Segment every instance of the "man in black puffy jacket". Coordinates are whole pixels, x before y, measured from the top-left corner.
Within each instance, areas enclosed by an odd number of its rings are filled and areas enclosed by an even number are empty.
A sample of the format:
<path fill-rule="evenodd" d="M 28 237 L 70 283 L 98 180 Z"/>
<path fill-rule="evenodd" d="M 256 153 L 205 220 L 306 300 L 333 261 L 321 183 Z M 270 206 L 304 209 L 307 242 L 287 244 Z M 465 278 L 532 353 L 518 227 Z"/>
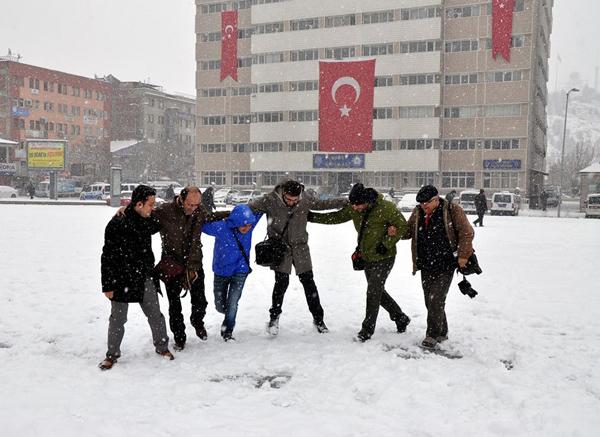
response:
<path fill-rule="evenodd" d="M 156 280 L 152 278 L 154 259 L 151 243 L 151 236 L 159 231 L 159 225 L 151 216 L 155 200 L 156 191 L 151 187 L 140 185 L 133 191 L 130 205 L 126 209 L 123 215 L 114 216 L 108 224 L 105 231 L 105 242 L 102 253 L 101 260 L 102 292 L 111 302 L 111 312 L 108 331 L 108 348 L 105 359 L 98 366 L 103 370 L 110 369 L 121 355 L 120 346 L 123 338 L 129 303 L 139 303 L 148 320 L 151 330 L 156 353 L 170 360 L 175 359 L 169 350 L 165 319 L 160 310 L 157 293 L 160 289 Z"/>

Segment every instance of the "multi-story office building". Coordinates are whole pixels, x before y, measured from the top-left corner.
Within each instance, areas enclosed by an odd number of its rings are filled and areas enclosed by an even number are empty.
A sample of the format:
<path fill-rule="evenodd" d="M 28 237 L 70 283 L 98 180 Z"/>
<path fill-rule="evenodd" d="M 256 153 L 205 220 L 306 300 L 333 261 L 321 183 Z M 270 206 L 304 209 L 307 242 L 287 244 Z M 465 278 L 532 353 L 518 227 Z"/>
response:
<path fill-rule="evenodd" d="M 193 97 L 166 93 L 159 86 L 141 82 L 122 82 L 110 75 L 107 79 L 113 86 L 113 119 L 111 136 L 113 152 L 113 164 L 121 165 L 124 179 L 134 182 L 167 178 L 185 183 L 195 182 L 194 153 L 196 121 L 196 103 Z"/>
<path fill-rule="evenodd" d="M 109 157 L 109 141 L 111 98 L 112 90 L 110 85 L 103 80 L 93 79 L 21 63 L 16 59 L 0 58 L 0 137 L 20 143 L 14 149 L 15 172 L 11 184 L 22 185 L 27 178 L 33 176 L 27 171 L 25 139 L 63 139 L 68 140 L 65 169 L 65 176 L 77 176 L 91 180 L 105 177 L 108 173 Z"/>
<path fill-rule="evenodd" d="M 484 187 L 490 191 L 519 188 L 534 198 L 543 181 L 546 146 L 546 85 L 548 74 L 549 40 L 552 21 L 552 0 L 515 0 L 511 60 L 491 57 L 492 2 L 477 0 L 252 0 L 230 1 L 196 0 L 197 66 L 197 95 L 198 109 L 196 166 L 202 184 L 249 186 L 254 183 L 269 187 L 285 176 L 297 178 L 309 186 L 344 192 L 357 179 L 380 189 L 410 190 L 431 182 L 446 190 Z M 373 153 L 366 154 L 362 170 L 348 168 L 320 169 L 313 155 L 318 153 L 318 60 L 352 60 L 376 58 L 373 136 Z M 238 9 L 238 83 L 229 78 L 220 81 L 221 10 Z"/>

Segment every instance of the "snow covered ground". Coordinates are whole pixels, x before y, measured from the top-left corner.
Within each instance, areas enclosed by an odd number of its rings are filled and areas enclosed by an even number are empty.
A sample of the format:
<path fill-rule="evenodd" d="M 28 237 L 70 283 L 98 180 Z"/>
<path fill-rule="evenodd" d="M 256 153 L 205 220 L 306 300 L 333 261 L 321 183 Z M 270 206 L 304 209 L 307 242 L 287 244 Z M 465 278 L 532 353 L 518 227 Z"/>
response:
<path fill-rule="evenodd" d="M 479 294 L 473 301 L 459 293 L 455 280 L 447 302 L 450 332 L 449 348 L 464 355 L 458 360 L 424 353 L 415 346 L 424 336 L 426 318 L 419 278 L 411 276 L 409 242 L 400 242 L 400 251 L 387 289 L 413 319 L 406 334 L 397 334 L 386 314 L 381 311 L 374 339 L 362 345 L 352 341 L 363 317 L 366 282 L 362 274 L 351 270 L 349 257 L 357 235 L 350 225 L 309 227 L 316 280 L 331 333 L 322 336 L 314 332 L 298 278 L 291 279 L 277 339 L 265 335 L 273 276 L 269 270 L 255 265 L 241 300 L 234 343 L 223 343 L 218 334 L 221 318 L 212 305 L 212 239 L 204 236 L 209 338 L 205 343 L 190 335 L 186 350 L 176 354 L 176 361 L 167 362 L 154 353 L 147 324 L 138 306 L 131 305 L 121 359 L 112 371 L 100 372 L 96 366 L 104 355 L 109 304 L 100 292 L 99 263 L 104 228 L 114 209 L 84 206 L 0 205 L 0 388 L 1 436 L 336 436 L 598 436 L 600 420 L 600 295 L 596 277 L 600 252 L 600 221 L 573 218 L 519 217 L 486 217 L 484 229 L 476 228 L 475 245 L 485 274 L 469 279 Z M 265 235 L 264 219 L 255 232 L 255 243 Z M 188 321 L 190 297 L 183 299 Z M 159 255 L 159 238 L 155 239 L 155 253 Z M 166 314 L 166 298 L 160 304 Z"/>

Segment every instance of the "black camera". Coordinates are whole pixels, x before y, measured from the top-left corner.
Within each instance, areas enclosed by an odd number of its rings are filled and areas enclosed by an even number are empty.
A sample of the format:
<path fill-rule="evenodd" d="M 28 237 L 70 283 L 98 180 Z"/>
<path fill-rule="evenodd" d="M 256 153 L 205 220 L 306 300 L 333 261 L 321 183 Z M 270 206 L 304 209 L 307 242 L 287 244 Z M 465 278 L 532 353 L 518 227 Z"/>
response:
<path fill-rule="evenodd" d="M 462 294 L 468 296 L 472 299 L 476 296 L 477 296 L 478 292 L 472 288 L 471 284 L 466 280 L 463 275 L 463 280 L 458 283 L 458 286 Z"/>

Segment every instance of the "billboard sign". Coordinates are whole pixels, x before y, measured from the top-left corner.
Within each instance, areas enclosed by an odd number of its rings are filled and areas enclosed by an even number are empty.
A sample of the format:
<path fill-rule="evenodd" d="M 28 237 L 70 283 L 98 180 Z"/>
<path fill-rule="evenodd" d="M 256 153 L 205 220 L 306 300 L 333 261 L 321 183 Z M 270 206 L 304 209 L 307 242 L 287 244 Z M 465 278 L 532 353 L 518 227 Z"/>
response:
<path fill-rule="evenodd" d="M 29 109 L 28 109 L 24 107 L 13 106 L 11 109 L 11 115 L 14 117 L 28 117 L 29 115 Z"/>
<path fill-rule="evenodd" d="M 516 170 L 521 169 L 521 160 L 506 160 L 499 159 L 495 160 L 483 160 L 483 168 L 493 170 Z"/>
<path fill-rule="evenodd" d="M 17 169 L 16 163 L 8 163 L 0 162 L 0 175 L 13 175 L 16 173 Z"/>
<path fill-rule="evenodd" d="M 365 154 L 313 154 L 313 168 L 365 168 Z"/>
<path fill-rule="evenodd" d="M 50 140 L 43 141 L 37 140 L 27 140 L 27 161 L 28 169 L 33 170 L 42 170 L 49 171 L 64 170 L 65 168 L 66 141 Z"/>

